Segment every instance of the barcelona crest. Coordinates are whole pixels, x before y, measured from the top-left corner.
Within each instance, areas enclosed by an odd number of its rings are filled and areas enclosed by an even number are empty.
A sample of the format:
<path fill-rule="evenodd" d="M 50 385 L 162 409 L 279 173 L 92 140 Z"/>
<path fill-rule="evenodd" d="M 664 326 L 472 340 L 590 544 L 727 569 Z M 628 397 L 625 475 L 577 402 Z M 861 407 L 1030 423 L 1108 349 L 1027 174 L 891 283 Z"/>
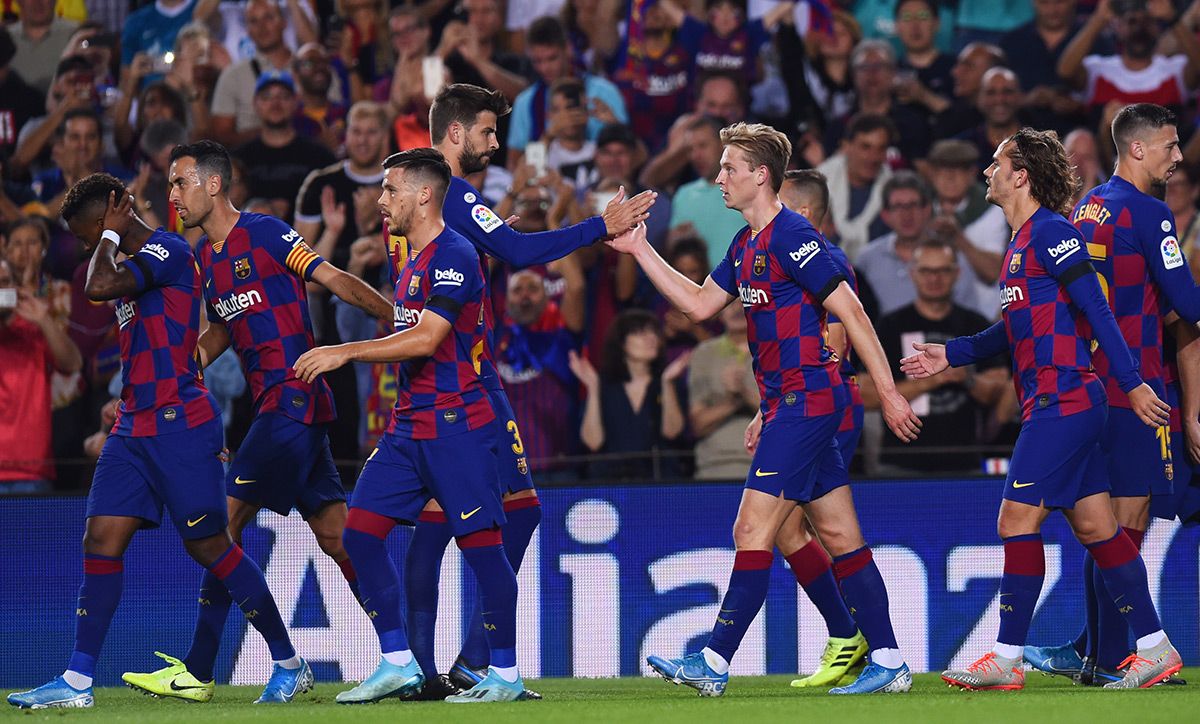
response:
<path fill-rule="evenodd" d="M 414 274 L 411 278 L 408 288 L 408 294 L 412 296 L 416 295 L 419 290 L 421 280 L 422 276 L 418 274 Z"/>
<path fill-rule="evenodd" d="M 519 475 L 527 475 L 529 470 L 526 457 L 522 456 L 522 457 L 517 458 L 516 464 Z"/>
<path fill-rule="evenodd" d="M 251 270 L 250 262 L 248 257 L 242 257 L 234 261 L 234 270 L 235 276 L 239 279 L 246 279 L 250 276 Z"/>
<path fill-rule="evenodd" d="M 1009 272 L 1015 274 L 1020 270 L 1022 257 L 1022 252 L 1014 252 L 1011 257 L 1009 267 Z"/>
<path fill-rule="evenodd" d="M 766 269 L 766 254 L 756 254 L 753 263 L 753 273 L 760 276 Z"/>

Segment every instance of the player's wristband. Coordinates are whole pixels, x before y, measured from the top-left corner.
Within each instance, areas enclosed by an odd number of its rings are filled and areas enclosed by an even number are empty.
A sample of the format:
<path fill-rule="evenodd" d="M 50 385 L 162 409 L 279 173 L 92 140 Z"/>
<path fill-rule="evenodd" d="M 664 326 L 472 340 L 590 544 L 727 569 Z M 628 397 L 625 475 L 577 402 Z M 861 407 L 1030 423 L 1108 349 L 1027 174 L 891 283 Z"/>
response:
<path fill-rule="evenodd" d="M 101 235 L 101 240 L 109 240 L 119 247 L 122 238 L 115 232 L 106 228 Z"/>

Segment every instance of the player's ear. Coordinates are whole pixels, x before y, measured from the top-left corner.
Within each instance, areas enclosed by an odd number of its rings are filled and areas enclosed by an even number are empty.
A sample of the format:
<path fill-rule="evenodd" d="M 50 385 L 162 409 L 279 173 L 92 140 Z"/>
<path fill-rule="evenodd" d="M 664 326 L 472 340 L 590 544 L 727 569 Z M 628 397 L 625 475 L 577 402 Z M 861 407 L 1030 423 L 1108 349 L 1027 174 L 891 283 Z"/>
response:
<path fill-rule="evenodd" d="M 452 143 L 456 144 L 456 145 L 461 143 L 464 127 L 459 121 L 452 121 L 447 128 L 447 135 Z"/>
<path fill-rule="evenodd" d="M 1132 157 L 1137 160 L 1143 160 L 1145 154 L 1143 145 L 1141 141 L 1136 140 L 1131 142 L 1130 147 L 1130 153 Z"/>

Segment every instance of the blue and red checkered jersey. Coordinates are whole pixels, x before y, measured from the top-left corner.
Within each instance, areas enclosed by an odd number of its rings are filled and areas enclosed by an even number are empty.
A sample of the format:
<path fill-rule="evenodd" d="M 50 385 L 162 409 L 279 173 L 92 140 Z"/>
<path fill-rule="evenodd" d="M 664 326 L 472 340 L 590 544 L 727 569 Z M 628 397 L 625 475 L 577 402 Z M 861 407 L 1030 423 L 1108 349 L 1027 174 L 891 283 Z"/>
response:
<path fill-rule="evenodd" d="M 644 142 L 651 153 L 655 153 L 665 145 L 670 128 L 676 119 L 691 111 L 693 98 L 692 87 L 692 53 L 679 42 L 674 42 L 660 57 L 651 57 L 642 50 L 629 47 L 624 63 L 615 72 L 612 77 L 622 94 L 629 112 L 631 129 Z"/>
<path fill-rule="evenodd" d="M 760 19 L 746 21 L 726 37 L 719 36 L 707 23 L 687 14 L 677 32 L 680 42 L 693 56 L 694 70 L 698 72 L 727 72 L 742 75 L 747 83 L 752 83 L 758 74 L 757 61 L 761 48 L 772 38 Z"/>
<path fill-rule="evenodd" d="M 272 216 L 243 212 L 227 238 L 216 242 L 204 236 L 196 249 L 204 280 L 204 292 L 210 321 L 226 325 L 233 347 L 239 357 L 253 397 L 256 414 L 277 413 L 306 424 L 325 423 L 337 418 L 332 393 L 322 377 L 310 384 L 295 377 L 294 362 L 314 345 L 314 336 L 304 283 L 325 260 L 310 249 L 301 236 L 286 223 Z"/>
<path fill-rule="evenodd" d="M 856 428 L 853 406 L 863 405 L 863 401 L 860 388 L 857 381 L 856 370 L 852 361 L 852 346 L 847 333 L 844 353 L 834 350 L 841 360 L 839 371 L 850 397 L 850 401 L 838 432 L 849 431 Z M 857 296 L 859 290 L 856 274 L 845 252 L 838 246 L 829 242 L 821 235 L 827 249 L 835 264 L 845 277 L 851 288 Z M 827 317 L 827 324 L 840 323 L 836 315 L 829 313 Z"/>
<path fill-rule="evenodd" d="M 1108 182 L 1089 191 L 1075 207 L 1071 220 L 1082 234 L 1121 333 L 1139 365 L 1143 379 L 1161 399 L 1165 393 L 1162 326 L 1164 314 L 1174 309 L 1191 322 L 1200 321 L 1200 290 L 1195 285 L 1178 239 L 1173 215 L 1165 203 L 1146 194 L 1121 177 L 1113 176 Z M 1129 408 L 1129 399 L 1109 374 L 1109 362 L 1102 349 L 1092 352 L 1096 371 L 1104 378 L 1110 405 Z"/>
<path fill-rule="evenodd" d="M 402 331 L 415 326 L 423 312 L 435 313 L 450 322 L 453 328 L 430 357 L 404 361 L 399 364 L 397 402 L 387 432 L 414 439 L 437 439 L 477 429 L 491 422 L 496 417 L 481 378 L 481 361 L 487 350 L 484 317 L 484 287 L 479 256 L 470 242 L 448 226 L 434 240 L 415 254 L 410 250 L 395 287 L 395 330 Z M 393 244 L 392 249 L 408 248 L 408 244 Z"/>
<path fill-rule="evenodd" d="M 182 237 L 159 229 L 153 233 L 139 251 L 120 264 L 137 280 L 137 293 L 120 299 L 116 308 L 122 364 L 121 372 L 123 385 L 118 413 L 111 434 L 138 437 L 171 433 L 193 428 L 211 420 L 220 413 L 216 403 L 200 380 L 198 367 L 193 356 L 199 336 L 199 317 L 202 300 L 200 273 L 189 245 Z"/>
<path fill-rule="evenodd" d="M 827 315 L 822 303 L 846 277 L 837 267 L 820 235 L 804 217 L 784 207 L 756 236 L 747 225 L 736 234 L 726 255 L 710 275 L 723 290 L 741 300 L 748 320 L 748 339 L 759 389 L 764 422 L 769 422 L 777 414 L 791 416 L 820 416 L 839 412 L 849 403 L 848 392 L 838 370 L 840 359 L 825 343 Z"/>

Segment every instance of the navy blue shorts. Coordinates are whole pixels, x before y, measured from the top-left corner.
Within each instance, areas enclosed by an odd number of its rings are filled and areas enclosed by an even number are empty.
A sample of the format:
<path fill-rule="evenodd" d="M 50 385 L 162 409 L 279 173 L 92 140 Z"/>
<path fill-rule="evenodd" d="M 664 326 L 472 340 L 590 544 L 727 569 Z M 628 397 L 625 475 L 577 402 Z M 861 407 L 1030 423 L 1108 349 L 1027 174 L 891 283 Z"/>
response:
<path fill-rule="evenodd" d="M 746 482 L 747 488 L 803 503 L 808 503 L 839 487 L 848 484 L 848 475 L 835 437 L 843 417 L 841 409 L 837 413 L 816 417 L 776 418 L 764 425 Z"/>
<path fill-rule="evenodd" d="M 534 485 L 531 477 L 524 447 L 511 405 L 504 390 L 489 390 L 488 395 L 496 416 L 494 423 L 497 427 L 496 435 L 497 445 L 497 465 L 501 493 L 514 493 L 533 489 Z"/>
<path fill-rule="evenodd" d="M 864 421 L 864 405 L 856 404 L 849 408 L 848 415 L 852 415 L 853 425 L 852 429 L 843 429 L 838 431 L 835 436 L 843 462 L 848 470 L 861 438 Z M 845 419 L 841 426 L 845 428 Z"/>
<path fill-rule="evenodd" d="M 1133 410 L 1127 408 L 1110 407 L 1101 445 L 1107 464 L 1112 497 L 1142 497 L 1171 493 L 1174 474 L 1169 426 L 1153 427 L 1145 425 Z"/>
<path fill-rule="evenodd" d="M 1187 453 L 1184 435 L 1176 420 L 1181 403 L 1178 383 L 1167 384 L 1165 401 L 1171 406 L 1173 420 L 1171 438 L 1172 463 L 1170 476 L 1171 488 L 1170 492 L 1152 491 L 1150 514 L 1154 517 L 1170 520 L 1177 518 L 1184 523 L 1200 523 L 1200 473 L 1192 463 Z"/>
<path fill-rule="evenodd" d="M 427 502 L 434 498 L 445 513 L 452 533 L 456 538 L 505 523 L 501 493 L 497 480 L 495 427 L 490 424 L 476 430 L 433 440 L 414 440 L 390 434 L 383 436 L 364 466 L 352 495 L 350 508 L 358 508 L 405 523 L 414 523 Z"/>
<path fill-rule="evenodd" d="M 98 460 L 88 498 L 86 516 L 116 516 L 141 518 L 147 522 L 143 527 L 154 528 L 160 526 L 164 504 L 179 533 L 184 540 L 202 539 L 224 531 L 227 526 L 227 508 L 222 482 L 224 472 L 220 457 L 223 447 L 222 420 L 218 417 L 197 427 L 167 434 L 142 437 L 109 435 Z"/>
<path fill-rule="evenodd" d="M 1100 442 L 1105 426 L 1107 407 L 1099 406 L 1070 416 L 1026 421 L 1022 426 L 1014 448 L 1003 496 L 1007 500 L 1054 509 L 1072 509 L 1077 500 L 1109 490 L 1108 470 Z"/>
<path fill-rule="evenodd" d="M 330 450 L 326 424 L 309 425 L 275 413 L 265 413 L 255 418 L 226 476 L 226 495 L 286 516 L 294 506 L 306 520 L 327 504 L 345 502 L 346 496 Z"/>

